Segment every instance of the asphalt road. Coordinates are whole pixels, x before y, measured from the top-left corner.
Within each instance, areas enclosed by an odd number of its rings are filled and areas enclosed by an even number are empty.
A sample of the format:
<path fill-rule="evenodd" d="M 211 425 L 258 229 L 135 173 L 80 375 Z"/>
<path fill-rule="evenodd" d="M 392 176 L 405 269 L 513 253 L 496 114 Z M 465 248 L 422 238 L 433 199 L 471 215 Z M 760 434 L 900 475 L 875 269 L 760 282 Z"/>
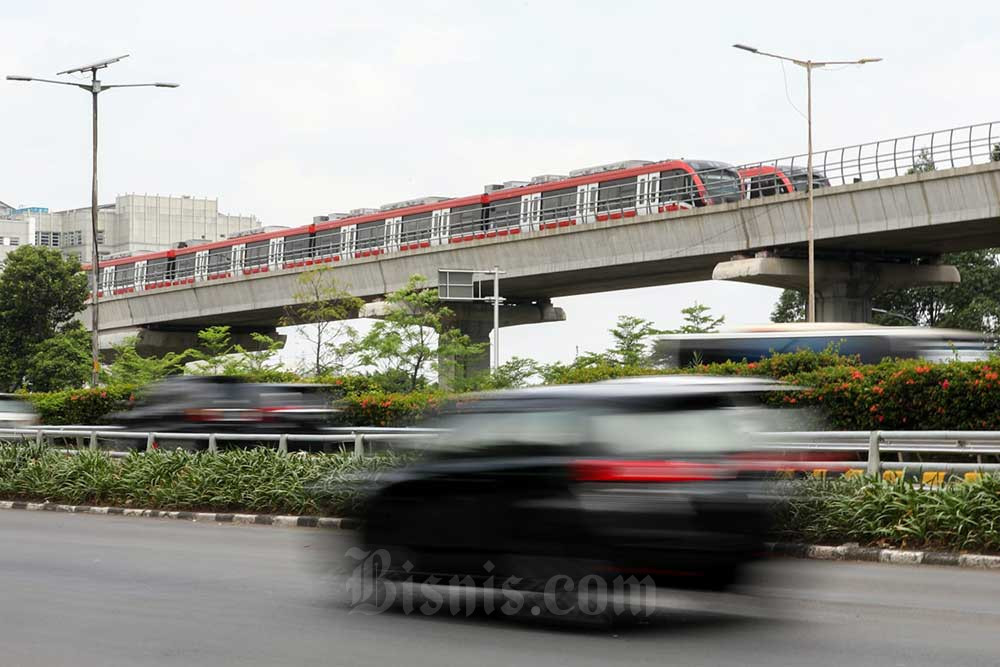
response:
<path fill-rule="evenodd" d="M 319 567 L 331 548 L 329 532 L 311 529 L 186 523 L 188 522 L 2 510 L 0 514 L 0 666 L 261 665 L 567 665 L 809 665 L 1000 665 L 1000 573 L 944 568 L 781 560 L 765 565 L 753 590 L 764 600 L 674 598 L 678 608 L 647 625 L 622 630 L 582 631 L 559 630 L 480 617 L 462 618 L 351 613 L 334 590 L 335 578 Z"/>

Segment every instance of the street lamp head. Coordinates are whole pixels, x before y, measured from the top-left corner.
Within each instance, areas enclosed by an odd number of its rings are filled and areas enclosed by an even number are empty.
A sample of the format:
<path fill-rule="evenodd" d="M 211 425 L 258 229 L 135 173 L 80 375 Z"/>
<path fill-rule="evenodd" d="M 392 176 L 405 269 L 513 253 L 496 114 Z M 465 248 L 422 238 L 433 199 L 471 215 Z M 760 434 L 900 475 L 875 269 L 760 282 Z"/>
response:
<path fill-rule="evenodd" d="M 858 64 L 863 64 L 874 63 L 882 61 L 882 58 L 878 57 L 874 58 L 863 58 L 858 61 Z"/>
<path fill-rule="evenodd" d="M 5 77 L 7 80 L 18 81 L 33 81 L 32 77 L 23 76 L 19 75 L 9 75 Z"/>
<path fill-rule="evenodd" d="M 753 47 L 741 44 L 734 44 L 732 48 L 735 48 L 753 53 L 757 53 L 758 49 Z"/>
<path fill-rule="evenodd" d="M 175 88 L 179 87 L 179 84 L 175 83 L 163 82 L 157 82 L 153 85 L 156 87 Z"/>

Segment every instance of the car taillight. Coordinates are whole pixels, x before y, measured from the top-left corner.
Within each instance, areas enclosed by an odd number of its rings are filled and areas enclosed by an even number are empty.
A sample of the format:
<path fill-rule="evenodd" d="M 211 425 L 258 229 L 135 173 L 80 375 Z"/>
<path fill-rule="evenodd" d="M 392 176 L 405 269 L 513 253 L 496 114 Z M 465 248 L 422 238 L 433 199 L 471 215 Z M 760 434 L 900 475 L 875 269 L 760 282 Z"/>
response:
<path fill-rule="evenodd" d="M 218 410 L 206 409 L 189 409 L 184 411 L 184 415 L 186 420 L 194 422 L 205 422 L 218 420 L 221 416 L 221 414 Z"/>
<path fill-rule="evenodd" d="M 644 460 L 618 460 L 586 459 L 573 462 L 573 476 L 577 481 L 590 482 L 683 482 L 714 480 L 726 476 L 727 470 L 719 465 L 684 461 Z"/>

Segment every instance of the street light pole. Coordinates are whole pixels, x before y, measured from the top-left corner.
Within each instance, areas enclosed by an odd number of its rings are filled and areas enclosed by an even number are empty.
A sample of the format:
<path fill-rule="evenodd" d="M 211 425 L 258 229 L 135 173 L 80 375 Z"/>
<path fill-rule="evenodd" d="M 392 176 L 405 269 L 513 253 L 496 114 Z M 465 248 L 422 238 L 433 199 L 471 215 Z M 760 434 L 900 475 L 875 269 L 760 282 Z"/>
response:
<path fill-rule="evenodd" d="M 180 84 L 159 82 L 155 83 L 102 85 L 97 78 L 97 71 L 128 57 L 127 54 L 60 72 L 56 75 L 90 72 L 92 81 L 88 84 L 15 75 L 7 75 L 7 80 L 28 82 L 32 81 L 74 86 L 92 93 L 92 172 L 91 217 L 92 246 L 91 261 L 92 286 L 90 292 L 92 333 L 91 337 L 92 359 L 92 386 L 97 386 L 100 368 L 99 357 L 99 301 L 100 279 L 98 230 L 98 95 L 108 89 L 126 87 L 159 87 L 176 88 Z"/>
<path fill-rule="evenodd" d="M 735 43 L 733 47 L 748 52 L 789 62 L 804 68 L 807 74 L 807 130 L 808 134 L 807 147 L 807 255 L 808 275 L 807 322 L 815 322 L 815 250 L 814 227 L 814 189 L 813 176 L 814 172 L 812 118 L 812 69 L 831 65 L 860 65 L 882 61 L 882 58 L 864 58 L 853 61 L 820 61 L 802 60 L 761 51 L 757 48 Z"/>

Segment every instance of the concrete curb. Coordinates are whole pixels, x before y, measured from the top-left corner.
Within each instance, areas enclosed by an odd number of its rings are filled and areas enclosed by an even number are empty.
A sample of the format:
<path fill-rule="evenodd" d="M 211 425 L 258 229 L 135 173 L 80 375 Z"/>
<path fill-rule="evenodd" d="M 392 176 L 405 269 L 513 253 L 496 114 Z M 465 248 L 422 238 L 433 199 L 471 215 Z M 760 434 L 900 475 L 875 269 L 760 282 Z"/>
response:
<path fill-rule="evenodd" d="M 90 514 L 99 515 L 114 515 L 130 517 L 159 518 L 221 523 L 266 525 L 284 527 L 310 527 L 344 529 L 353 529 L 356 523 L 349 519 L 309 516 L 201 512 L 179 511 L 166 511 L 134 508 L 102 507 L 19 501 L 0 501 L 0 509 Z"/>
<path fill-rule="evenodd" d="M 917 551 L 871 547 L 863 547 L 855 543 L 850 543 L 837 546 L 830 546 L 787 543 L 776 543 L 769 546 L 771 552 L 778 555 L 820 560 L 861 561 L 908 565 L 931 565 L 986 569 L 1000 569 L 1000 556 L 973 554 L 963 554 L 947 552 Z"/>

